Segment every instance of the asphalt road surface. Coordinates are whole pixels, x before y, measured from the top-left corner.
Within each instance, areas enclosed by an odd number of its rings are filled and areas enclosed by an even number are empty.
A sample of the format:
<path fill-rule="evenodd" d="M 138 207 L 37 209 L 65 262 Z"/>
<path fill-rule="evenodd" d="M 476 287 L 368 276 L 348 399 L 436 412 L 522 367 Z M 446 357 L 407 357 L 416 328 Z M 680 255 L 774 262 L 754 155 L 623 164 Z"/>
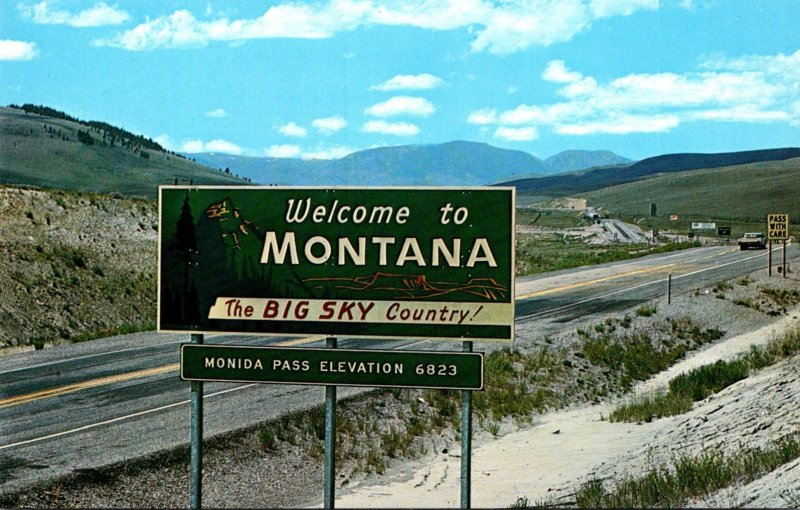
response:
<path fill-rule="evenodd" d="M 189 383 L 178 379 L 179 345 L 189 340 L 188 336 L 142 333 L 0 357 L 0 493 L 21 488 L 37 481 L 97 467 L 188 443 L 190 423 Z M 735 245 L 692 249 L 660 255 L 651 255 L 632 261 L 594 266 L 516 279 L 516 323 L 534 321 L 542 334 L 560 329 L 575 318 L 631 309 L 654 298 L 666 301 L 668 276 L 674 297 L 767 267 L 766 250 L 740 252 Z M 294 411 L 323 403 L 324 388 L 317 386 L 227 383 L 205 383 L 205 437 L 245 427 Z M 462 350 L 459 342 L 436 341 L 339 339 L 339 348 L 363 348 L 441 350 Z M 303 346 L 324 347 L 324 337 L 295 338 L 206 335 L 206 343 L 240 345 Z M 798 249 L 791 244 L 786 255 L 792 268 L 798 261 Z M 366 389 L 341 387 L 338 392 L 340 399 Z M 773 264 L 778 264 L 782 257 L 780 247 L 773 250 Z M 475 343 L 475 351 L 487 351 L 492 345 Z M 517 336 L 516 343 L 530 340 Z"/>
<path fill-rule="evenodd" d="M 647 243 L 648 239 L 640 228 L 634 225 L 615 219 L 603 219 L 602 223 L 606 231 L 606 236 L 612 241 L 627 243 Z"/>

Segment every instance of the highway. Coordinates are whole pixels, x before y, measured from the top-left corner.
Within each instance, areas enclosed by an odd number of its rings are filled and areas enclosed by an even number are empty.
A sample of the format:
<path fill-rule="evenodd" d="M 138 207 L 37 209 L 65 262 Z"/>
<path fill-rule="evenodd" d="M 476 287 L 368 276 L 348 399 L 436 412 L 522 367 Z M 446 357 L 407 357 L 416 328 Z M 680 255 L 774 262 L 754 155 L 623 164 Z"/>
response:
<path fill-rule="evenodd" d="M 188 443 L 189 434 L 189 384 L 178 379 L 179 345 L 190 339 L 185 335 L 140 333 L 0 357 L 0 494 L 35 482 L 136 457 Z M 516 279 L 516 314 L 519 330 L 535 331 L 539 338 L 578 318 L 632 309 L 655 298 L 666 304 L 667 280 L 671 274 L 672 292 L 675 296 L 766 268 L 767 251 L 739 251 L 735 245 L 698 248 L 625 261 Z M 206 383 L 205 388 L 205 437 L 253 425 L 284 413 L 323 403 L 324 389 L 314 386 L 224 383 Z M 386 341 L 340 338 L 339 348 L 461 350 L 460 342 L 413 340 Z M 206 335 L 206 343 L 239 345 L 324 346 L 324 337 L 295 338 Z M 797 265 L 798 249 L 790 244 L 787 255 L 791 268 Z M 365 389 L 341 387 L 338 396 L 343 398 Z M 537 340 L 528 332 L 514 339 L 518 344 Z M 781 248 L 773 249 L 773 264 L 782 260 Z M 489 344 L 475 343 L 475 351 L 486 351 L 493 346 Z"/>

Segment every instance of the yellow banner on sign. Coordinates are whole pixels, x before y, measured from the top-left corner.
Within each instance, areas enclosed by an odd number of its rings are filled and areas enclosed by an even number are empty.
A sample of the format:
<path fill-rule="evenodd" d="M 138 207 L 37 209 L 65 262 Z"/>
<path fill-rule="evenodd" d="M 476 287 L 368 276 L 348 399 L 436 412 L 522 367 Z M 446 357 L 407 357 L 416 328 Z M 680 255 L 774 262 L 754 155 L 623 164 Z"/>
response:
<path fill-rule="evenodd" d="M 481 325 L 504 325 L 513 320 L 513 303 L 428 302 L 360 300 L 320 300 L 218 297 L 208 314 L 208 319 L 304 321 L 334 322 L 460 325 L 468 324 Z"/>

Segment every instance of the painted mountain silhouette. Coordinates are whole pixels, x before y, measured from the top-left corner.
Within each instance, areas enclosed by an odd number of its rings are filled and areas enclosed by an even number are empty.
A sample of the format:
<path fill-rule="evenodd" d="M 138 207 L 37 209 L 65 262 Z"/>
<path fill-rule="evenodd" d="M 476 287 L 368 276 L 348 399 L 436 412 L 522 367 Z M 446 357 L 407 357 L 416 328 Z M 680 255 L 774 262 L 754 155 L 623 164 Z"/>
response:
<path fill-rule="evenodd" d="M 488 301 L 496 301 L 506 297 L 509 290 L 491 278 L 471 278 L 466 282 L 430 282 L 425 274 L 415 274 L 411 275 L 377 272 L 371 275 L 349 278 L 314 278 L 304 279 L 305 283 L 317 289 L 329 287 L 334 289 L 361 292 L 372 294 L 379 294 L 381 298 L 388 298 L 423 299 L 447 295 L 455 296 L 462 295 L 476 296 Z"/>

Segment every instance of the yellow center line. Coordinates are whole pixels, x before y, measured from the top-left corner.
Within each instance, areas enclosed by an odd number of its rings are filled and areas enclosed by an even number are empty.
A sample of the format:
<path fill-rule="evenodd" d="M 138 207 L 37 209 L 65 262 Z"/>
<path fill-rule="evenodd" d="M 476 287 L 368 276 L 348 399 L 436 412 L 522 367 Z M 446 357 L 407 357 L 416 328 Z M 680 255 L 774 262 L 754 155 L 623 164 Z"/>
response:
<path fill-rule="evenodd" d="M 0 400 L 0 409 L 60 395 L 66 394 L 90 388 L 161 374 L 173 371 L 179 371 L 180 363 L 174 363 L 163 366 L 99 378 L 23 395 L 8 398 Z M 525 299 L 534 297 L 592 285 L 603 282 L 637 274 L 656 272 L 677 265 L 673 263 L 664 265 L 616 274 L 595 279 L 533 292 L 516 296 L 517 299 Z M 312 336 L 282 341 L 272 345 L 285 347 L 302 345 L 324 340 L 327 336 Z"/>
<path fill-rule="evenodd" d="M 649 268 L 626 272 L 595 279 L 542 290 L 516 296 L 516 299 L 525 299 L 529 298 L 588 286 L 603 282 L 620 278 L 637 274 L 649 273 L 662 270 L 677 265 L 674 263 L 664 265 L 656 266 Z"/>
<path fill-rule="evenodd" d="M 0 400 L 0 409 L 31 402 L 42 399 L 66 394 L 86 389 L 165 373 L 180 370 L 180 363 L 173 363 L 162 366 L 93 379 L 81 382 L 8 398 Z M 274 346 L 295 346 L 314 342 L 320 340 L 324 340 L 326 336 L 315 336 L 277 342 Z"/>
<path fill-rule="evenodd" d="M 155 375 L 179 369 L 179 364 L 175 363 L 167 365 L 94 379 L 28 394 L 0 400 L 0 408 L 16 405 L 54 396 L 70 393 L 84 389 Z"/>
<path fill-rule="evenodd" d="M 284 341 L 273 344 L 275 346 L 279 346 L 284 347 L 301 345 L 311 343 L 318 341 L 325 340 L 328 336 L 316 336 L 312 337 L 305 337 L 297 339 L 289 340 Z"/>
<path fill-rule="evenodd" d="M 715 253 L 711 255 L 697 259 L 698 260 L 706 260 L 718 257 L 722 255 L 724 255 L 728 253 L 732 253 L 736 251 L 740 251 L 739 248 L 732 248 L 730 249 L 725 250 L 718 252 L 720 253 Z"/>

